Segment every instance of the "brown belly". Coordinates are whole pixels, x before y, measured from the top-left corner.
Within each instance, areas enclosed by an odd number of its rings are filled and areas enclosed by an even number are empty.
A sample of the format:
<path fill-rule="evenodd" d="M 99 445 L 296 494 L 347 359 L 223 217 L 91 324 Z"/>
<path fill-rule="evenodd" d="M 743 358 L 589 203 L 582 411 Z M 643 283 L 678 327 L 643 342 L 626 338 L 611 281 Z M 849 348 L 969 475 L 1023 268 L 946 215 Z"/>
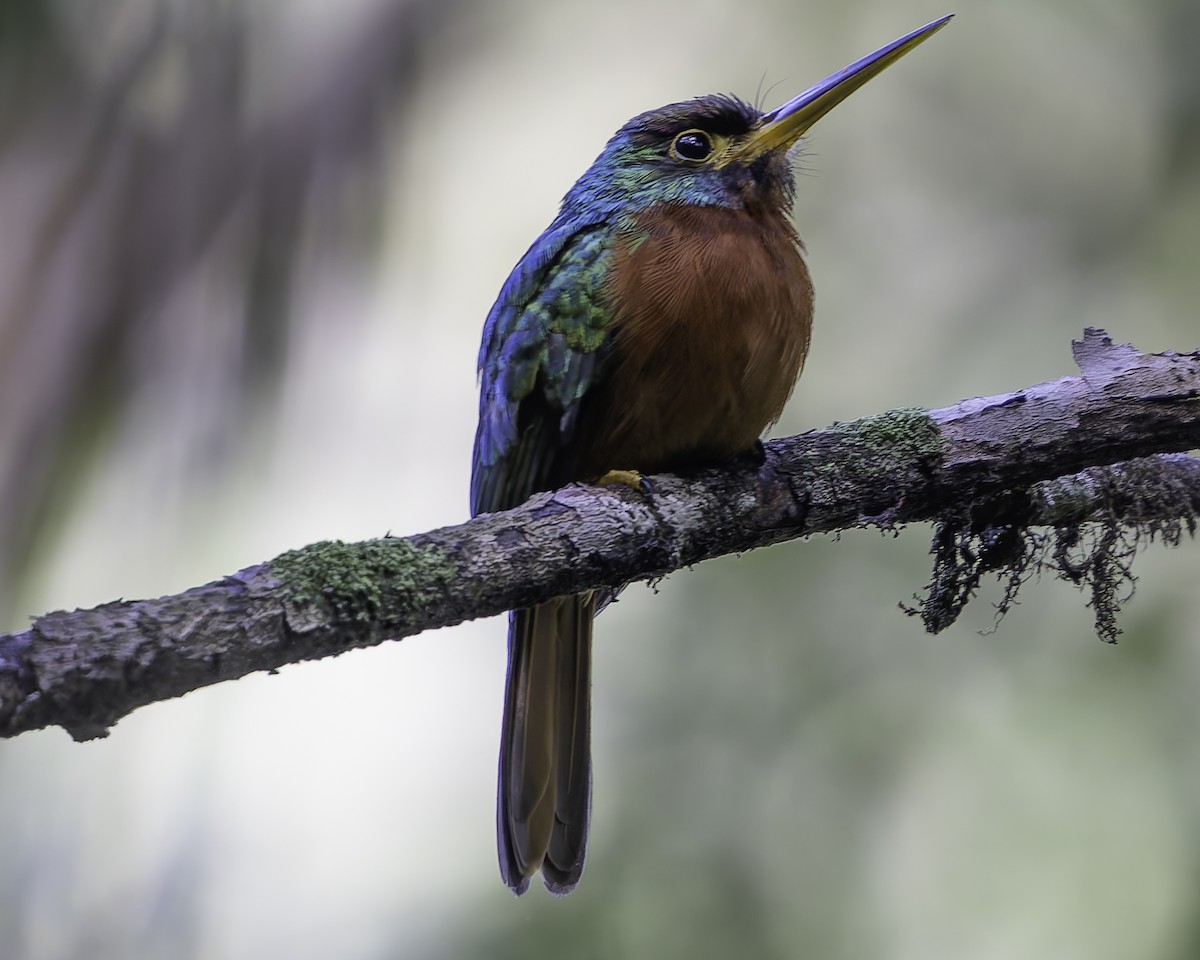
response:
<path fill-rule="evenodd" d="M 809 345 L 812 311 L 812 287 L 797 238 L 788 220 L 774 213 L 758 217 L 744 211 L 680 206 L 658 208 L 640 218 L 637 229 L 622 239 L 610 286 L 614 315 L 611 367 L 596 395 L 577 476 L 588 480 L 610 469 L 660 470 L 720 462 L 750 448 L 766 427 L 778 418 L 801 370 Z M 630 240 L 641 233 L 647 237 L 636 246 Z"/>

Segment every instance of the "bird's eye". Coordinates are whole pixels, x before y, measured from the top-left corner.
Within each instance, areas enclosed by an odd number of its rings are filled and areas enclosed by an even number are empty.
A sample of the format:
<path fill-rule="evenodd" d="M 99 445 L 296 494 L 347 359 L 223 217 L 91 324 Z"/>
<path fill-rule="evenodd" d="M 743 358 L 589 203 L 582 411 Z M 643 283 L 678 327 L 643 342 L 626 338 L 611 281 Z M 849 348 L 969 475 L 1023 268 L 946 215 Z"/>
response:
<path fill-rule="evenodd" d="M 708 158 L 713 152 L 713 145 L 709 135 L 700 130 L 693 129 L 681 133 L 676 136 L 671 146 L 671 153 L 678 159 L 694 162 L 701 162 Z"/>

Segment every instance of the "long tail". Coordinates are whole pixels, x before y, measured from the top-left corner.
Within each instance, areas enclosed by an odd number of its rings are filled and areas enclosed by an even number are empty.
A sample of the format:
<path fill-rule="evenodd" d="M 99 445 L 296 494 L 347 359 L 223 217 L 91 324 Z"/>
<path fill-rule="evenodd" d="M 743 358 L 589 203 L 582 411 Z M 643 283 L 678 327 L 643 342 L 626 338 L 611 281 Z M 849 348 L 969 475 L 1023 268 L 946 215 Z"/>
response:
<path fill-rule="evenodd" d="M 546 888 L 557 894 L 570 893 L 582 875 L 589 824 L 591 784 L 590 733 L 590 681 L 592 625 L 596 607 L 592 594 L 579 594 L 513 612 L 510 616 L 508 669 L 500 752 L 497 820 L 500 869 L 505 883 L 518 895 L 524 893 L 532 876 L 541 868 Z"/>

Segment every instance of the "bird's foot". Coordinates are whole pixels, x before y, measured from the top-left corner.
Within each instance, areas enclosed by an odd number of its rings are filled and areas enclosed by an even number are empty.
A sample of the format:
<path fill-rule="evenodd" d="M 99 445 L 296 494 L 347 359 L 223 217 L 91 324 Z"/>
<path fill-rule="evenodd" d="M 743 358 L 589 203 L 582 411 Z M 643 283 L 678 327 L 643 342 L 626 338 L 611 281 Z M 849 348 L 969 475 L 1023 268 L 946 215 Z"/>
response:
<path fill-rule="evenodd" d="M 756 439 L 752 448 L 742 455 L 748 465 L 755 469 L 762 467 L 765 463 L 767 459 L 767 452 L 764 444 L 761 439 Z"/>
<path fill-rule="evenodd" d="M 599 486 L 624 485 L 646 496 L 653 494 L 653 485 L 636 470 L 611 470 L 594 482 Z"/>

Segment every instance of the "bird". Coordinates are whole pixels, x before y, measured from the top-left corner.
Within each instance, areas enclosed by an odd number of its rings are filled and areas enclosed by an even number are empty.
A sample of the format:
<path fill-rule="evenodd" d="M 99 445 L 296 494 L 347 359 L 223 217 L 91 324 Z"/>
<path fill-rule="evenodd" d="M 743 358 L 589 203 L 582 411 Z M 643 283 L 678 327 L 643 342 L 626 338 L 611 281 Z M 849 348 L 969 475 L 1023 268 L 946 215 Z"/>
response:
<path fill-rule="evenodd" d="M 472 516 L 510 509 L 537 493 L 573 483 L 622 483 L 644 489 L 643 475 L 720 464 L 756 449 L 764 429 L 778 419 L 807 358 L 813 310 L 813 287 L 792 218 L 795 149 L 806 131 L 831 108 L 950 22 L 952 14 L 928 23 L 838 71 L 768 113 L 732 95 L 708 95 L 647 111 L 624 123 L 562 200 L 558 214 L 511 271 L 485 321 L 478 361 L 480 396 L 470 487 Z M 575 888 L 583 871 L 591 809 L 590 700 L 593 617 L 612 595 L 590 590 L 510 612 L 497 797 L 497 842 L 502 880 L 519 897 L 539 871 L 548 891 L 562 896 Z"/>

